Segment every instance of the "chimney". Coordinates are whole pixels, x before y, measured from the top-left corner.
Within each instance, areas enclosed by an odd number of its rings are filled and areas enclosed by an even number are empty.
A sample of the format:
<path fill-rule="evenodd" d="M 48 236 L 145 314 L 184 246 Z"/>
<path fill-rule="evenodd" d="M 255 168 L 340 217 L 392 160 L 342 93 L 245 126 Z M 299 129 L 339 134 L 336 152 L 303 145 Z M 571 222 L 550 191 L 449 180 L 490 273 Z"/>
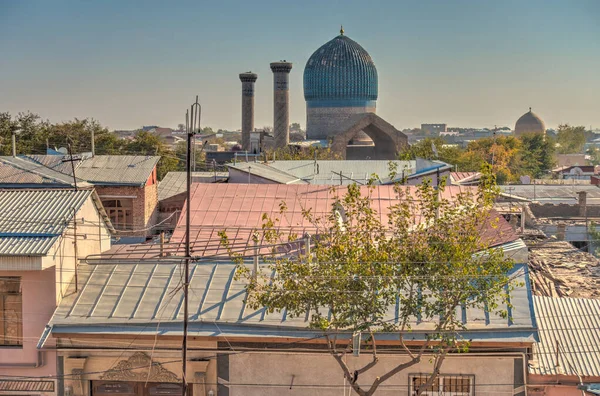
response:
<path fill-rule="evenodd" d="M 271 69 L 274 75 L 274 122 L 273 129 L 275 145 L 276 148 L 286 147 L 289 143 L 289 74 L 292 68 L 292 63 L 284 61 L 278 62 L 274 62 L 270 64 Z"/>
<path fill-rule="evenodd" d="M 576 194 L 578 194 L 578 200 L 579 216 L 581 217 L 585 217 L 587 213 L 587 192 L 585 191 L 580 191 Z"/>
<path fill-rule="evenodd" d="M 242 150 L 246 151 L 250 150 L 250 134 L 254 129 L 254 89 L 257 78 L 257 74 L 249 72 L 239 74 L 239 77 L 242 83 Z"/>

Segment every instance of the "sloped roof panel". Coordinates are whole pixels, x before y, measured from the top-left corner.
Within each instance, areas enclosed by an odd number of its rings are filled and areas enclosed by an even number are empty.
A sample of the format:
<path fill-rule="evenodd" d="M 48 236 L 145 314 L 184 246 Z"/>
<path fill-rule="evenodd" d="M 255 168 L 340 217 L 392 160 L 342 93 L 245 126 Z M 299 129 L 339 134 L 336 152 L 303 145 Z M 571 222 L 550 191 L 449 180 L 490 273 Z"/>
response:
<path fill-rule="evenodd" d="M 530 374 L 547 375 L 553 375 L 562 374 L 576 376 L 600 376 L 600 300 L 594 299 L 559 297 L 533 296 L 535 315 L 538 327 L 539 341 L 534 345 L 533 352 L 534 362 L 528 366 Z M 555 364 L 558 358 L 558 366 Z"/>
<path fill-rule="evenodd" d="M 73 215 L 74 210 L 78 210 L 94 191 L 90 189 L 82 189 L 77 191 L 61 189 L 54 190 L 0 190 L 0 255 L 41 255 L 46 253 L 54 242 L 56 237 L 62 235 Z"/>

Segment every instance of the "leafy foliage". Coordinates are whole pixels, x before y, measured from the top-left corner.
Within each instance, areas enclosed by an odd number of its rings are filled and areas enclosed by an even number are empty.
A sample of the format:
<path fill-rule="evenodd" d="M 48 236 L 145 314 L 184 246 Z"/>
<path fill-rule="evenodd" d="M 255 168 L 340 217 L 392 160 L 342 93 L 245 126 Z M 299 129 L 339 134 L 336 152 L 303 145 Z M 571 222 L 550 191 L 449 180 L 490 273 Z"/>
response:
<path fill-rule="evenodd" d="M 558 145 L 558 153 L 561 154 L 582 153 L 586 140 L 586 130 L 584 126 L 579 126 L 575 127 L 568 124 L 563 124 L 558 127 L 557 141 Z"/>
<path fill-rule="evenodd" d="M 306 147 L 302 147 L 286 146 L 288 147 L 266 150 L 263 152 L 265 160 L 273 160 L 274 158 L 277 160 L 312 160 L 316 159 L 321 160 L 327 160 L 340 159 L 339 154 L 335 153 L 329 148 L 321 148 L 313 146 Z"/>
<path fill-rule="evenodd" d="M 389 214 L 383 217 L 370 201 L 374 186 L 349 186 L 346 193 L 338 197 L 327 215 L 317 218 L 308 207 L 302 213 L 318 232 L 305 249 L 295 256 L 277 254 L 276 250 L 262 258 L 265 269 L 254 274 L 241 260 L 237 274 L 247 282 L 247 304 L 254 309 L 266 308 L 268 312 L 285 311 L 288 316 L 305 318 L 308 312 L 309 327 L 323 332 L 330 352 L 341 368 L 357 395 L 372 395 L 382 383 L 394 375 L 417 364 L 427 356 L 434 362 L 431 376 L 419 391 L 426 389 L 436 377 L 446 355 L 451 351 L 465 351 L 469 343 L 458 335 L 465 327 L 456 307 L 487 309 L 499 315 L 506 316 L 498 301 L 506 302 L 512 286 L 508 274 L 514 263 L 499 250 L 489 248 L 491 239 L 482 232 L 485 227 L 497 227 L 498 218 L 491 218 L 490 209 L 496 193 L 495 180 L 488 167 L 483 170 L 482 184 L 479 189 L 468 190 L 451 199 L 445 197 L 443 184 L 437 189 L 426 182 L 418 187 L 396 186 L 397 203 L 389 207 Z M 359 383 L 355 377 L 377 365 L 377 339 L 380 332 L 396 333 L 409 360 L 397 365 L 369 384 Z M 358 332 L 366 333 L 373 360 L 354 373 L 350 372 L 346 356 L 351 344 L 346 345 L 349 335 Z M 279 218 L 263 217 L 263 228 L 256 233 L 256 238 L 274 245 L 296 241 L 304 236 L 290 234 L 280 227 L 280 219 L 285 217 L 286 203 L 282 202 Z M 419 347 L 408 347 L 403 340 L 413 329 L 415 317 L 432 326 Z M 394 317 L 389 312 L 399 300 L 399 309 Z M 226 232 L 221 232 L 222 244 L 229 246 Z"/>
<path fill-rule="evenodd" d="M 438 159 L 453 165 L 460 171 L 478 171 L 486 163 L 493 164 L 493 171 L 497 176 L 498 183 L 512 182 L 517 181 L 520 176 L 527 175 L 534 177 L 540 177 L 547 171 L 553 168 L 555 161 L 555 142 L 552 138 L 537 134 L 533 134 L 520 137 L 507 136 L 491 137 L 470 142 L 465 149 L 455 145 L 449 145 L 441 138 L 426 138 L 405 149 L 400 154 L 400 159 L 408 160 L 417 158 Z M 433 151 L 434 146 L 438 154 Z"/>

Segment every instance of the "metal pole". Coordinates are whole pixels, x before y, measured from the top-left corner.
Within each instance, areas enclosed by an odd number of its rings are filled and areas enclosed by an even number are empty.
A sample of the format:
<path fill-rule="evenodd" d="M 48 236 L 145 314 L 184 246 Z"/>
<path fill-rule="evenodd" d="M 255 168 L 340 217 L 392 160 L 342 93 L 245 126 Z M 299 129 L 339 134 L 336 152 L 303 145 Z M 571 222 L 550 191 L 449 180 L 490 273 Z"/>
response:
<path fill-rule="evenodd" d="M 78 189 L 77 184 L 77 180 L 75 172 L 74 162 L 71 145 L 69 142 L 68 147 L 68 151 L 69 153 L 72 170 L 74 183 L 74 188 L 76 192 Z"/>
<path fill-rule="evenodd" d="M 192 171 L 192 145 L 194 134 L 195 117 L 200 117 L 200 106 L 198 102 L 198 96 L 196 96 L 196 102 L 191 107 L 190 120 L 189 127 L 187 131 L 187 142 L 186 165 L 187 186 L 186 195 L 187 200 L 186 211 L 185 248 L 185 262 L 183 291 L 184 295 L 184 312 L 183 329 L 182 352 L 182 395 L 187 396 L 187 340 L 188 330 L 189 308 L 189 266 L 191 257 L 190 236 L 191 208 L 191 193 Z"/>
<path fill-rule="evenodd" d="M 15 157 L 16 157 L 16 131 L 13 130 L 11 136 L 12 134 L 12 156 Z"/>
<path fill-rule="evenodd" d="M 93 128 L 91 131 L 91 149 L 92 157 L 96 156 L 95 155 L 95 134 Z"/>
<path fill-rule="evenodd" d="M 76 217 L 77 213 L 75 208 L 73 208 L 73 215 L 74 243 L 73 241 L 74 247 L 74 257 L 75 255 L 74 272 L 75 292 L 78 292 L 78 256 L 77 235 L 77 219 Z"/>

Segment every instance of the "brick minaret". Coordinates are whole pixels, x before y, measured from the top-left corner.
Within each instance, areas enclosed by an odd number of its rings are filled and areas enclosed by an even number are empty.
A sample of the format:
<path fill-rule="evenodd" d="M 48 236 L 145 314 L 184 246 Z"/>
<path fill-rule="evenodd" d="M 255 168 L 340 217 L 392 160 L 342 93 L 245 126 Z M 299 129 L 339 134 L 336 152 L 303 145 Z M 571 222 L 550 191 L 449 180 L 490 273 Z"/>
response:
<path fill-rule="evenodd" d="M 239 74 L 239 77 L 242 83 L 242 148 L 246 151 L 250 150 L 250 134 L 254 129 L 254 88 L 257 78 L 257 74 L 249 72 Z"/>
<path fill-rule="evenodd" d="M 289 74 L 292 68 L 292 63 L 284 61 L 276 62 L 269 64 L 274 74 L 274 122 L 273 129 L 275 144 L 276 148 L 286 147 L 289 143 Z"/>

